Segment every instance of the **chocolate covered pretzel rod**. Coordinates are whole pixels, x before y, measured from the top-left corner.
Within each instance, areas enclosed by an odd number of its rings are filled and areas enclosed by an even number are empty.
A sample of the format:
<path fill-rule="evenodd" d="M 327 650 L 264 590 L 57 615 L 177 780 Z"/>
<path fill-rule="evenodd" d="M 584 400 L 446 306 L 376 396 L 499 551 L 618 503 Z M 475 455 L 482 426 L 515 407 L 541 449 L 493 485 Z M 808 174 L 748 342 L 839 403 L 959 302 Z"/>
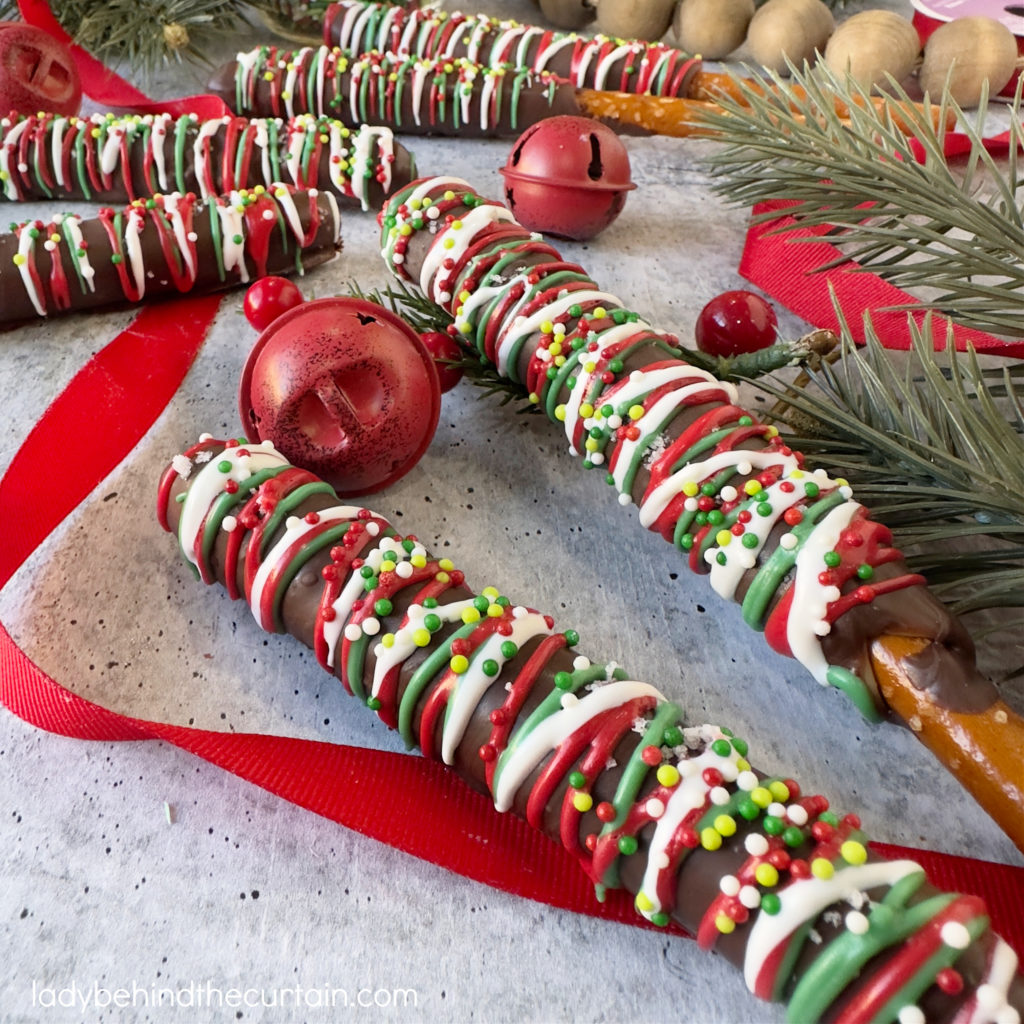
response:
<path fill-rule="evenodd" d="M 489 69 L 464 59 L 430 60 L 374 52 L 353 56 L 335 47 L 307 47 L 288 52 L 267 45 L 242 54 L 219 70 L 208 86 L 238 113 L 251 116 L 290 117 L 302 112 L 327 115 L 350 125 L 366 123 L 387 124 L 400 133 L 481 137 L 515 137 L 524 128 L 549 115 L 581 113 L 571 84 L 548 73 L 517 69 Z"/>
<path fill-rule="evenodd" d="M 462 58 L 491 69 L 510 66 L 536 72 L 548 72 L 571 82 L 575 88 L 681 97 L 689 95 L 692 81 L 702 65 L 700 60 L 664 44 L 599 35 L 591 37 L 474 14 L 439 11 L 431 7 L 415 8 L 389 4 L 344 0 L 329 6 L 324 22 L 324 41 L 349 53 L 378 51 L 434 61 Z"/>
<path fill-rule="evenodd" d="M 761 773 L 748 762 L 748 744 L 721 726 L 692 724 L 656 688 L 578 652 L 576 632 L 556 629 L 552 617 L 510 600 L 491 586 L 476 595 L 450 559 L 434 557 L 414 536 L 402 536 L 378 513 L 339 502 L 329 485 L 288 464 L 270 445 L 204 438 L 170 463 L 159 485 L 158 516 L 200 578 L 246 600 L 261 629 L 289 633 L 313 650 L 320 665 L 424 755 L 444 762 L 503 811 L 514 811 L 568 850 L 599 890 L 620 886 L 634 894 L 637 911 L 657 926 L 675 922 L 737 966 L 757 997 L 788 1003 L 789 1019 L 802 1022 L 1020 1022 L 1024 990 L 1014 951 L 991 930 L 982 900 L 935 890 L 913 860 L 882 861 L 873 854 L 856 816 L 836 813 L 820 795 L 805 794 L 792 778 Z"/>
<path fill-rule="evenodd" d="M 242 190 L 201 204 L 192 193 L 162 195 L 118 209 L 104 208 L 93 219 L 71 214 L 17 224 L 11 233 L 0 235 L 0 324 L 7 326 L 40 317 L 93 308 L 139 303 L 151 297 L 226 289 L 262 276 L 298 273 L 332 258 L 340 246 L 340 217 L 333 193 L 277 187 Z"/>
<path fill-rule="evenodd" d="M 544 241 L 521 227 L 501 203 L 480 197 L 461 179 L 440 177 L 414 182 L 391 197 L 381 214 L 383 255 L 392 272 L 455 317 L 455 330 L 504 376 L 521 385 L 553 421 L 560 423 L 583 466 L 603 473 L 621 505 L 637 505 L 641 524 L 674 544 L 720 596 L 739 602 L 746 623 L 764 633 L 770 647 L 801 662 L 820 684 L 841 689 L 870 720 L 894 710 L 964 784 L 1016 843 L 1024 850 L 1024 724 L 975 668 L 973 647 L 965 629 L 906 566 L 886 527 L 872 521 L 845 481 L 808 469 L 775 430 L 738 406 L 735 388 L 688 364 L 676 338 L 652 327 Z"/>
<path fill-rule="evenodd" d="M 194 115 L 173 116 L 168 114 L 122 117 L 98 114 L 88 118 L 41 115 L 0 118 L 0 196 L 10 201 L 64 199 L 122 203 L 166 192 L 196 193 L 204 199 L 281 181 L 298 188 L 317 188 L 331 191 L 342 205 L 377 210 L 390 191 L 414 177 L 414 159 L 388 128 L 360 125 L 352 129 L 333 119 L 303 114 L 288 120 L 229 117 L 201 121 Z"/>

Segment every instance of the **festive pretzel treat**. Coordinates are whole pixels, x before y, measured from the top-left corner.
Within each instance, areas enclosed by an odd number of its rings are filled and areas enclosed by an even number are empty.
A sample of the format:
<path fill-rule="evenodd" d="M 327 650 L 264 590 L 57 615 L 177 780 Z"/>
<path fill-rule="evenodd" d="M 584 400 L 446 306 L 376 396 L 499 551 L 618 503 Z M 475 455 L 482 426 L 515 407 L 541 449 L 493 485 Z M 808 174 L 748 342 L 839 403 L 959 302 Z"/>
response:
<path fill-rule="evenodd" d="M 621 505 L 637 505 L 641 523 L 679 548 L 693 571 L 706 575 L 717 594 L 740 603 L 746 623 L 763 632 L 771 648 L 800 661 L 820 684 L 839 688 L 872 720 L 911 706 L 903 719 L 969 789 L 1018 844 L 1024 849 L 1024 777 L 1019 761 L 1024 725 L 975 667 L 973 646 L 964 628 L 906 566 L 886 527 L 872 521 L 845 481 L 808 468 L 776 431 L 738 406 L 735 388 L 688 364 L 676 338 L 654 328 L 540 238 L 523 229 L 501 203 L 482 198 L 460 179 L 441 177 L 416 181 L 392 196 L 381 213 L 383 255 L 392 272 L 455 317 L 454 330 L 561 426 L 584 467 L 601 471 Z M 896 641 L 906 644 L 895 659 L 891 655 Z"/>
<path fill-rule="evenodd" d="M 326 115 L 353 126 L 364 123 L 386 124 L 400 133 L 481 137 L 514 137 L 524 128 L 545 117 L 580 111 L 572 85 L 548 73 L 511 68 L 490 69 L 463 59 L 431 60 L 374 52 L 353 56 L 339 49 L 322 46 L 283 52 L 274 47 L 261 47 L 238 56 L 237 60 L 222 67 L 208 85 L 238 113 L 252 116 L 291 117 L 302 111 Z"/>
<path fill-rule="evenodd" d="M 195 192 L 204 199 L 282 181 L 298 188 L 317 188 L 331 191 L 342 205 L 377 210 L 393 188 L 406 183 L 414 174 L 413 158 L 388 128 L 360 126 L 353 130 L 335 120 L 305 114 L 288 120 L 229 117 L 201 121 L 194 115 L 173 116 L 166 114 L 126 117 L 98 114 L 88 118 L 42 115 L 0 118 L 0 194 L 7 200 L 77 199 L 122 203 L 166 192 Z"/>
<path fill-rule="evenodd" d="M 759 998 L 787 1002 L 790 1020 L 1020 1023 L 1024 992 L 1015 952 L 991 930 L 983 901 L 936 890 L 913 860 L 882 861 L 869 850 L 857 816 L 833 811 L 825 797 L 804 793 L 794 780 L 753 769 L 745 741 L 717 725 L 694 725 L 654 687 L 578 652 L 576 632 L 556 629 L 552 617 L 513 602 L 491 586 L 475 595 L 450 560 L 433 556 L 412 536 L 401 536 L 379 514 L 339 502 L 329 486 L 287 463 L 270 445 L 204 438 L 170 463 L 159 484 L 158 515 L 199 577 L 248 602 L 261 629 L 289 633 L 311 648 L 325 670 L 426 756 L 444 762 L 503 811 L 517 812 L 571 852 L 600 892 L 618 886 L 634 894 L 637 911 L 656 925 L 677 924 L 742 969 L 747 985 Z"/>
<path fill-rule="evenodd" d="M 665 44 L 612 38 L 601 34 L 592 38 L 475 14 L 447 13 L 428 7 L 417 9 L 396 5 L 344 0 L 329 6 L 324 23 L 324 41 L 352 54 L 375 50 L 433 60 L 464 58 L 492 69 L 506 66 L 548 72 L 571 82 L 577 88 L 667 96 L 688 96 L 692 78 L 700 69 L 701 61 Z"/>
<path fill-rule="evenodd" d="M 208 292 L 228 288 L 262 276 L 298 273 L 332 258 L 340 245 L 340 215 L 333 193 L 277 187 L 242 190 L 200 204 L 193 193 L 161 195 L 117 209 L 103 207 L 93 219 L 70 214 L 15 225 L 12 233 L 0 235 L 0 324 L 8 325 L 71 311 L 138 303 L 148 298 L 195 291 Z"/>

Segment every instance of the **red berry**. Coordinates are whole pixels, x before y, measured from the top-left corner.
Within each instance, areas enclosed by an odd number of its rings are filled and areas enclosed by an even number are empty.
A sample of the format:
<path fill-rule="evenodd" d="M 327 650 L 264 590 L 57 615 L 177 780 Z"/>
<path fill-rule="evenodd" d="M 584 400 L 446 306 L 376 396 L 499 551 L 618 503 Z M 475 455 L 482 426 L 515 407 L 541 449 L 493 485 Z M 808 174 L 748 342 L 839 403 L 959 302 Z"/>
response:
<path fill-rule="evenodd" d="M 258 280 L 247 289 L 243 305 L 244 312 L 247 320 L 254 328 L 261 331 L 267 328 L 278 316 L 299 305 L 304 301 L 301 291 L 290 279 L 276 276 L 269 276 Z"/>
<path fill-rule="evenodd" d="M 712 356 L 729 357 L 766 348 L 775 343 L 777 331 L 777 318 L 772 306 L 758 294 L 742 290 L 723 292 L 706 304 L 698 316 L 695 327 L 695 339 L 699 350 Z"/>
<path fill-rule="evenodd" d="M 461 380 L 464 370 L 459 366 L 452 365 L 452 361 L 460 360 L 464 354 L 463 349 L 455 339 L 446 333 L 434 331 L 421 333 L 421 339 L 433 358 L 437 369 L 442 393 L 450 391 Z"/>

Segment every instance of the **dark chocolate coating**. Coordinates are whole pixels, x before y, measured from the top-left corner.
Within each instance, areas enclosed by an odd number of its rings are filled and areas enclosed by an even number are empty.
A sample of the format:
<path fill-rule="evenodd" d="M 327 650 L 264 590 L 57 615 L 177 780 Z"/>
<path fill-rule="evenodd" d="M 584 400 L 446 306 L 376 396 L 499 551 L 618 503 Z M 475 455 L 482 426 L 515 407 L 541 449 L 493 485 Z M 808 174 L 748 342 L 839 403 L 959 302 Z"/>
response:
<path fill-rule="evenodd" d="M 288 117 L 304 112 L 335 118 L 352 127 L 367 123 L 387 125 L 399 134 L 513 138 L 530 125 L 546 117 L 580 113 L 573 86 L 549 74 L 510 69 L 494 72 L 463 60 L 421 61 L 380 54 L 353 57 L 325 47 L 290 52 L 266 46 L 219 68 L 207 85 L 238 114 L 262 117 Z"/>
<path fill-rule="evenodd" d="M 204 198 L 258 186 L 268 188 L 279 182 L 295 187 L 331 190 L 341 206 L 377 210 L 392 189 L 406 184 L 414 174 L 414 161 L 407 148 L 394 141 L 388 128 L 357 126 L 353 131 L 328 118 L 265 119 L 227 118 L 204 122 L 187 115 L 177 118 L 104 117 L 64 119 L 47 114 L 2 120 L 0 151 L 8 147 L 7 177 L 0 185 L 0 198 L 33 201 L 68 199 L 120 204 L 164 192 L 194 193 Z M 349 164 L 343 171 L 331 163 L 340 156 Z M 112 147 L 117 159 L 107 167 L 106 151 Z M 291 157 L 292 144 L 298 142 L 299 159 Z"/>
<path fill-rule="evenodd" d="M 11 326 L 38 318 L 82 310 L 122 306 L 183 293 L 221 291 L 269 275 L 290 275 L 331 259 L 341 246 L 336 202 L 330 194 L 296 190 L 279 200 L 268 192 L 247 194 L 244 214 L 232 213 L 231 200 L 218 198 L 204 205 L 192 197 L 163 197 L 116 211 L 104 208 L 96 217 L 84 219 L 67 214 L 50 222 L 27 222 L 11 233 L 0 235 L 0 325 Z M 298 235 L 282 204 L 294 203 L 302 235 Z"/>
<path fill-rule="evenodd" d="M 483 15 L 441 11 L 428 7 L 411 9 L 390 4 L 345 0 L 330 5 L 324 23 L 324 41 L 351 54 L 374 50 L 434 60 L 465 58 L 489 68 L 505 65 L 548 72 L 571 82 L 574 87 L 666 96 L 687 96 L 694 75 L 700 70 L 700 60 L 665 44 L 598 36 L 591 37 L 529 25 L 516 24 Z"/>

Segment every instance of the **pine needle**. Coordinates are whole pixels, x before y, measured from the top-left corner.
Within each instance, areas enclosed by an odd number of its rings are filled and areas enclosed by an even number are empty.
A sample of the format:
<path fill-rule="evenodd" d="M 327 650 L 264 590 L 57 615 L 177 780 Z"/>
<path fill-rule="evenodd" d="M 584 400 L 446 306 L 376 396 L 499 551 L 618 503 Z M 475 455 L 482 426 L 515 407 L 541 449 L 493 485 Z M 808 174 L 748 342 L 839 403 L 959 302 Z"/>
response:
<path fill-rule="evenodd" d="M 943 153 L 944 130 L 936 128 L 924 110 L 915 113 L 908 95 L 893 82 L 889 88 L 900 107 L 900 127 L 887 104 L 876 110 L 869 96 L 854 82 L 821 66 L 793 70 L 789 81 L 773 74 L 767 90 L 738 81 L 744 104 L 723 96 L 720 111 L 701 115 L 721 143 L 708 159 L 714 191 L 732 204 L 749 206 L 762 201 L 787 200 L 786 214 L 801 226 L 826 228 L 843 253 L 840 262 L 854 260 L 900 288 L 925 292 L 914 297 L 967 325 L 1001 335 L 1024 336 L 1024 210 L 1021 203 L 1016 148 L 1024 138 L 1018 101 L 1009 106 L 1009 157 L 996 160 L 983 146 L 985 113 L 972 126 L 948 95 L 938 105 L 938 124 L 945 124 L 947 112 L 955 113 L 970 148 L 960 167 L 952 168 Z M 835 111 L 837 97 L 848 108 L 845 120 Z"/>
<path fill-rule="evenodd" d="M 932 318 L 912 331 L 912 348 L 900 369 L 900 354 L 884 350 L 868 318 L 864 348 L 855 346 L 844 323 L 841 359 L 806 369 L 801 388 L 772 377 L 751 382 L 777 401 L 774 418 L 796 431 L 786 440 L 815 463 L 847 478 L 874 516 L 892 528 L 899 546 L 910 552 L 910 562 L 957 611 L 1024 607 L 1024 381 L 1020 366 L 986 369 L 973 351 L 959 354 L 951 344 L 936 352 Z"/>

